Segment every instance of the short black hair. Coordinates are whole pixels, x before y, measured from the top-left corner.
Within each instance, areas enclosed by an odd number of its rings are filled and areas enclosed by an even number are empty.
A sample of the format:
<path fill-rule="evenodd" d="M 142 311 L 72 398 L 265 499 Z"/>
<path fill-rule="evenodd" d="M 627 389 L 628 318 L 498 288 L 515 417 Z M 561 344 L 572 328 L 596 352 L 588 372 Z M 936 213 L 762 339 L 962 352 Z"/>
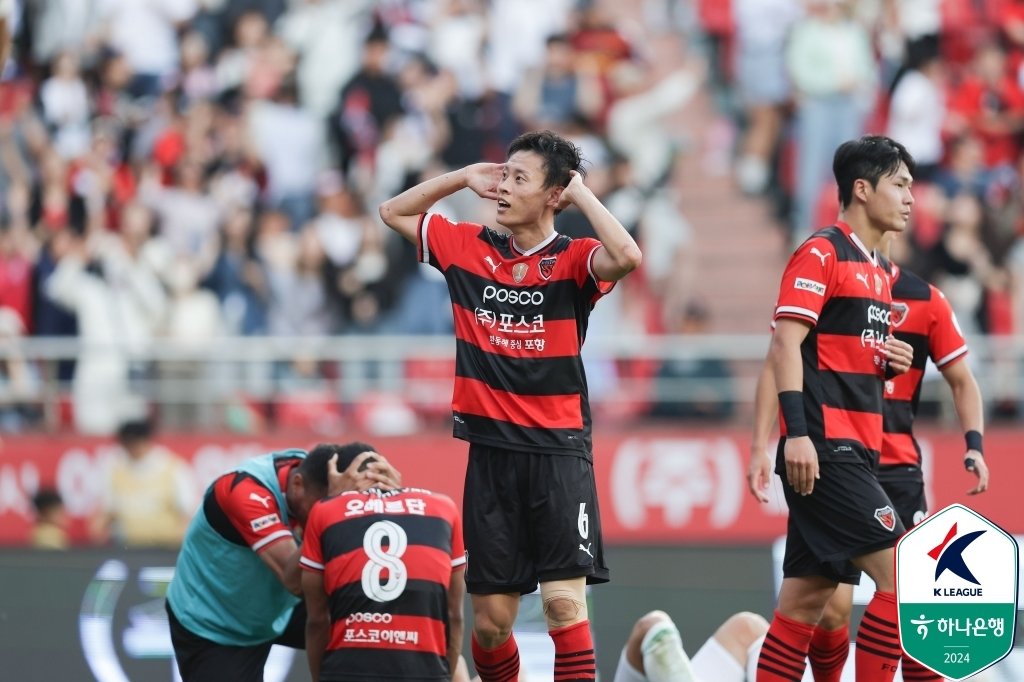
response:
<path fill-rule="evenodd" d="M 585 178 L 586 172 L 583 166 L 584 160 L 579 147 L 572 142 L 549 130 L 526 132 L 513 140 L 508 149 L 508 157 L 519 151 L 533 152 L 541 156 L 544 162 L 545 174 L 544 189 L 558 185 L 564 187 L 568 185 L 571 179 L 570 171 L 576 171 Z"/>
<path fill-rule="evenodd" d="M 845 142 L 838 147 L 835 153 L 833 163 L 833 172 L 838 188 L 838 197 L 842 209 L 848 208 L 852 200 L 853 184 L 859 179 L 867 180 L 874 189 L 882 177 L 891 176 L 897 172 L 901 163 L 905 163 L 912 177 L 916 170 L 916 163 L 911 155 L 903 145 L 889 137 L 878 135 L 867 135 Z"/>
<path fill-rule="evenodd" d="M 333 455 L 338 454 L 337 471 L 344 471 L 350 466 L 356 457 L 364 452 L 371 451 L 376 452 L 376 447 L 363 442 L 355 441 L 346 444 L 322 443 L 315 446 L 307 455 L 297 470 L 303 477 L 307 481 L 326 490 L 328 486 L 328 462 Z M 360 468 L 360 471 L 369 463 L 368 459 Z"/>
<path fill-rule="evenodd" d="M 55 489 L 49 488 L 44 488 L 39 490 L 33 498 L 33 505 L 36 511 L 37 515 L 41 516 L 50 511 L 58 508 L 64 504 L 61 495 Z"/>
<path fill-rule="evenodd" d="M 151 420 L 147 419 L 137 419 L 128 421 L 121 424 L 117 431 L 116 436 L 117 441 L 122 444 L 147 440 L 153 437 L 154 430 L 154 426 Z"/>

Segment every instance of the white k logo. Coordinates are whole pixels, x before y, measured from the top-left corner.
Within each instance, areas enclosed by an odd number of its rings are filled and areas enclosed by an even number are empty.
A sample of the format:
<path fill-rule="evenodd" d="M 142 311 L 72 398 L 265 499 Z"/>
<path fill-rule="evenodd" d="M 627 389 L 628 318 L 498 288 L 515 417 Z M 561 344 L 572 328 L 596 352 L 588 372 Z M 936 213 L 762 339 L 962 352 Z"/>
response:
<path fill-rule="evenodd" d="M 822 253 L 817 247 L 813 247 L 810 249 L 810 253 L 817 256 L 820 260 L 823 268 L 827 258 L 832 255 L 830 252 Z"/>
<path fill-rule="evenodd" d="M 270 509 L 269 501 L 270 501 L 273 495 L 261 496 L 254 492 L 250 492 L 249 499 L 259 502 L 267 509 Z"/>
<path fill-rule="evenodd" d="M 500 267 L 500 263 L 494 263 L 491 256 L 486 256 L 484 259 L 488 264 L 491 268 L 492 274 Z"/>

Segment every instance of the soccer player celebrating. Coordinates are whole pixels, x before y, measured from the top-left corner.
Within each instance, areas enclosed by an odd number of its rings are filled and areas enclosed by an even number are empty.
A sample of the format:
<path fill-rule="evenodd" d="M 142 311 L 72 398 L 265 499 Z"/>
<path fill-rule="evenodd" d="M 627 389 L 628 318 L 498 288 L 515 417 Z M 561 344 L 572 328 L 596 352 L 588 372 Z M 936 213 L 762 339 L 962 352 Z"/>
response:
<path fill-rule="evenodd" d="M 429 682 L 451 680 L 463 642 L 462 605 L 465 589 L 463 567 L 466 561 L 459 513 L 451 498 L 424 490 L 404 488 L 388 491 L 374 488 L 364 492 L 349 492 L 314 504 L 306 526 L 301 558 L 303 591 L 307 609 L 307 653 L 313 681 L 373 682 L 383 679 Z M 372 445 L 354 442 L 340 449 L 337 467 L 346 469 L 356 457 L 368 453 L 363 466 L 379 457 Z"/>
<path fill-rule="evenodd" d="M 202 504 L 187 530 L 168 592 L 166 605 L 175 657 L 184 682 L 262 682 L 263 669 L 272 644 L 278 643 L 297 648 L 304 648 L 305 610 L 298 606 L 301 589 L 300 551 L 296 533 L 316 501 L 329 494 L 379 487 L 397 488 L 401 477 L 381 456 L 362 472 L 358 469 L 370 455 L 359 457 L 342 473 L 335 466 L 341 445 L 320 444 L 311 451 L 287 450 L 254 458 L 216 479 L 207 489 Z"/>
<path fill-rule="evenodd" d="M 469 553 L 466 580 L 474 608 L 473 657 L 483 682 L 515 680 L 519 669 L 518 649 L 512 633 L 521 595 L 540 587 L 548 627 L 555 645 L 555 677 L 561 681 L 595 679 L 595 661 L 585 599 L 585 584 L 607 582 L 592 462 L 591 423 L 586 381 L 580 354 L 592 306 L 620 279 L 640 265 L 641 253 L 631 236 L 584 184 L 579 150 L 570 142 L 548 131 L 523 134 L 511 143 L 506 164 L 475 164 L 421 183 L 380 205 L 381 219 L 416 246 L 421 260 L 442 271 L 447 281 L 455 315 L 457 354 L 453 404 L 454 436 L 470 442 L 464 501 L 465 544 Z M 437 201 L 465 187 L 497 203 L 496 221 L 507 233 L 476 224 L 455 222 L 429 211 Z M 573 203 L 591 223 L 599 239 L 572 239 L 554 231 L 555 213 Z"/>
<path fill-rule="evenodd" d="M 950 305 L 940 291 L 917 276 L 893 263 L 890 267 L 893 300 L 891 320 L 894 336 L 914 348 L 911 370 L 886 382 L 884 387 L 883 420 L 884 430 L 877 477 L 904 526 L 909 529 L 921 521 L 927 513 L 920 449 L 911 429 L 919 406 L 921 386 L 927 361 L 930 357 L 951 388 L 955 405 L 965 437 L 964 467 L 976 476 L 978 484 L 966 493 L 972 496 L 988 489 L 989 472 L 982 453 L 983 407 L 980 391 L 966 359 L 968 348 Z M 840 584 L 827 606 L 811 641 L 809 660 L 817 682 L 838 682 L 849 650 L 848 628 L 852 604 L 852 585 Z M 772 377 L 767 364 L 758 381 L 749 483 L 754 496 L 764 503 L 770 467 L 765 448 L 776 410 Z M 916 680 L 939 680 L 943 679 L 904 655 L 902 669 Z"/>
<path fill-rule="evenodd" d="M 782 477 L 789 513 L 783 582 L 776 611 L 758 662 L 758 682 L 800 679 L 813 634 L 828 600 L 840 582 L 856 582 L 862 569 L 872 577 L 878 588 L 868 606 L 858 634 L 857 679 L 861 681 L 891 680 L 901 653 L 896 623 L 892 548 L 905 529 L 874 473 L 883 440 L 883 383 L 888 376 L 910 370 L 912 348 L 890 336 L 891 277 L 875 251 L 885 233 L 905 231 L 913 202 L 911 189 L 914 161 L 902 145 L 884 136 L 867 136 L 840 145 L 835 154 L 833 165 L 842 210 L 837 224 L 818 231 L 795 251 L 782 277 L 769 358 L 783 418 L 776 472 Z"/>

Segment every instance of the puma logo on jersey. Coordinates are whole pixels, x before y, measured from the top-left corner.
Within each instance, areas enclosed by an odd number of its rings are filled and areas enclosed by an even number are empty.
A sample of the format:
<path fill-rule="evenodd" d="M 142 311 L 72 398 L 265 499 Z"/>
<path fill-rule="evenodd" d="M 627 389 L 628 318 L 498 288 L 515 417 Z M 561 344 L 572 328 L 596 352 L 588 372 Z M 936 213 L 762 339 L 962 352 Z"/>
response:
<path fill-rule="evenodd" d="M 863 273 L 855 273 L 855 277 L 863 283 L 866 288 L 870 290 L 870 286 L 867 275 Z"/>
<path fill-rule="evenodd" d="M 494 263 L 491 256 L 486 256 L 484 259 L 491 268 L 492 275 L 500 266 L 500 263 Z"/>
<path fill-rule="evenodd" d="M 593 543 L 589 543 L 585 546 L 581 543 L 579 546 L 579 550 L 584 552 L 593 559 L 594 558 L 591 552 L 590 548 Z"/>
<path fill-rule="evenodd" d="M 817 247 L 813 247 L 810 249 L 810 253 L 817 256 L 820 260 L 823 267 L 824 267 L 827 258 L 832 255 L 830 252 L 822 253 Z"/>
<path fill-rule="evenodd" d="M 269 503 L 272 498 L 272 495 L 262 496 L 254 492 L 250 492 L 249 499 L 259 502 L 267 509 L 270 509 L 270 505 Z"/>

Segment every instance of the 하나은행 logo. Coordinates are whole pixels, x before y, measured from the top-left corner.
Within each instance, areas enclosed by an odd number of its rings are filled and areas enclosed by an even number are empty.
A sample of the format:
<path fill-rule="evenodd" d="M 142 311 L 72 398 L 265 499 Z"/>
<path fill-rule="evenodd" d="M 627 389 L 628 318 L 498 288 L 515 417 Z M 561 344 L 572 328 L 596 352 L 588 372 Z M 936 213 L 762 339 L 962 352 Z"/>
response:
<path fill-rule="evenodd" d="M 896 593 L 901 644 L 905 652 L 925 667 L 952 680 L 963 680 L 989 667 L 1006 656 L 1012 648 L 1016 621 L 1019 569 L 1018 548 L 1015 539 L 992 521 L 963 505 L 954 504 L 925 519 L 901 538 L 896 547 Z"/>

